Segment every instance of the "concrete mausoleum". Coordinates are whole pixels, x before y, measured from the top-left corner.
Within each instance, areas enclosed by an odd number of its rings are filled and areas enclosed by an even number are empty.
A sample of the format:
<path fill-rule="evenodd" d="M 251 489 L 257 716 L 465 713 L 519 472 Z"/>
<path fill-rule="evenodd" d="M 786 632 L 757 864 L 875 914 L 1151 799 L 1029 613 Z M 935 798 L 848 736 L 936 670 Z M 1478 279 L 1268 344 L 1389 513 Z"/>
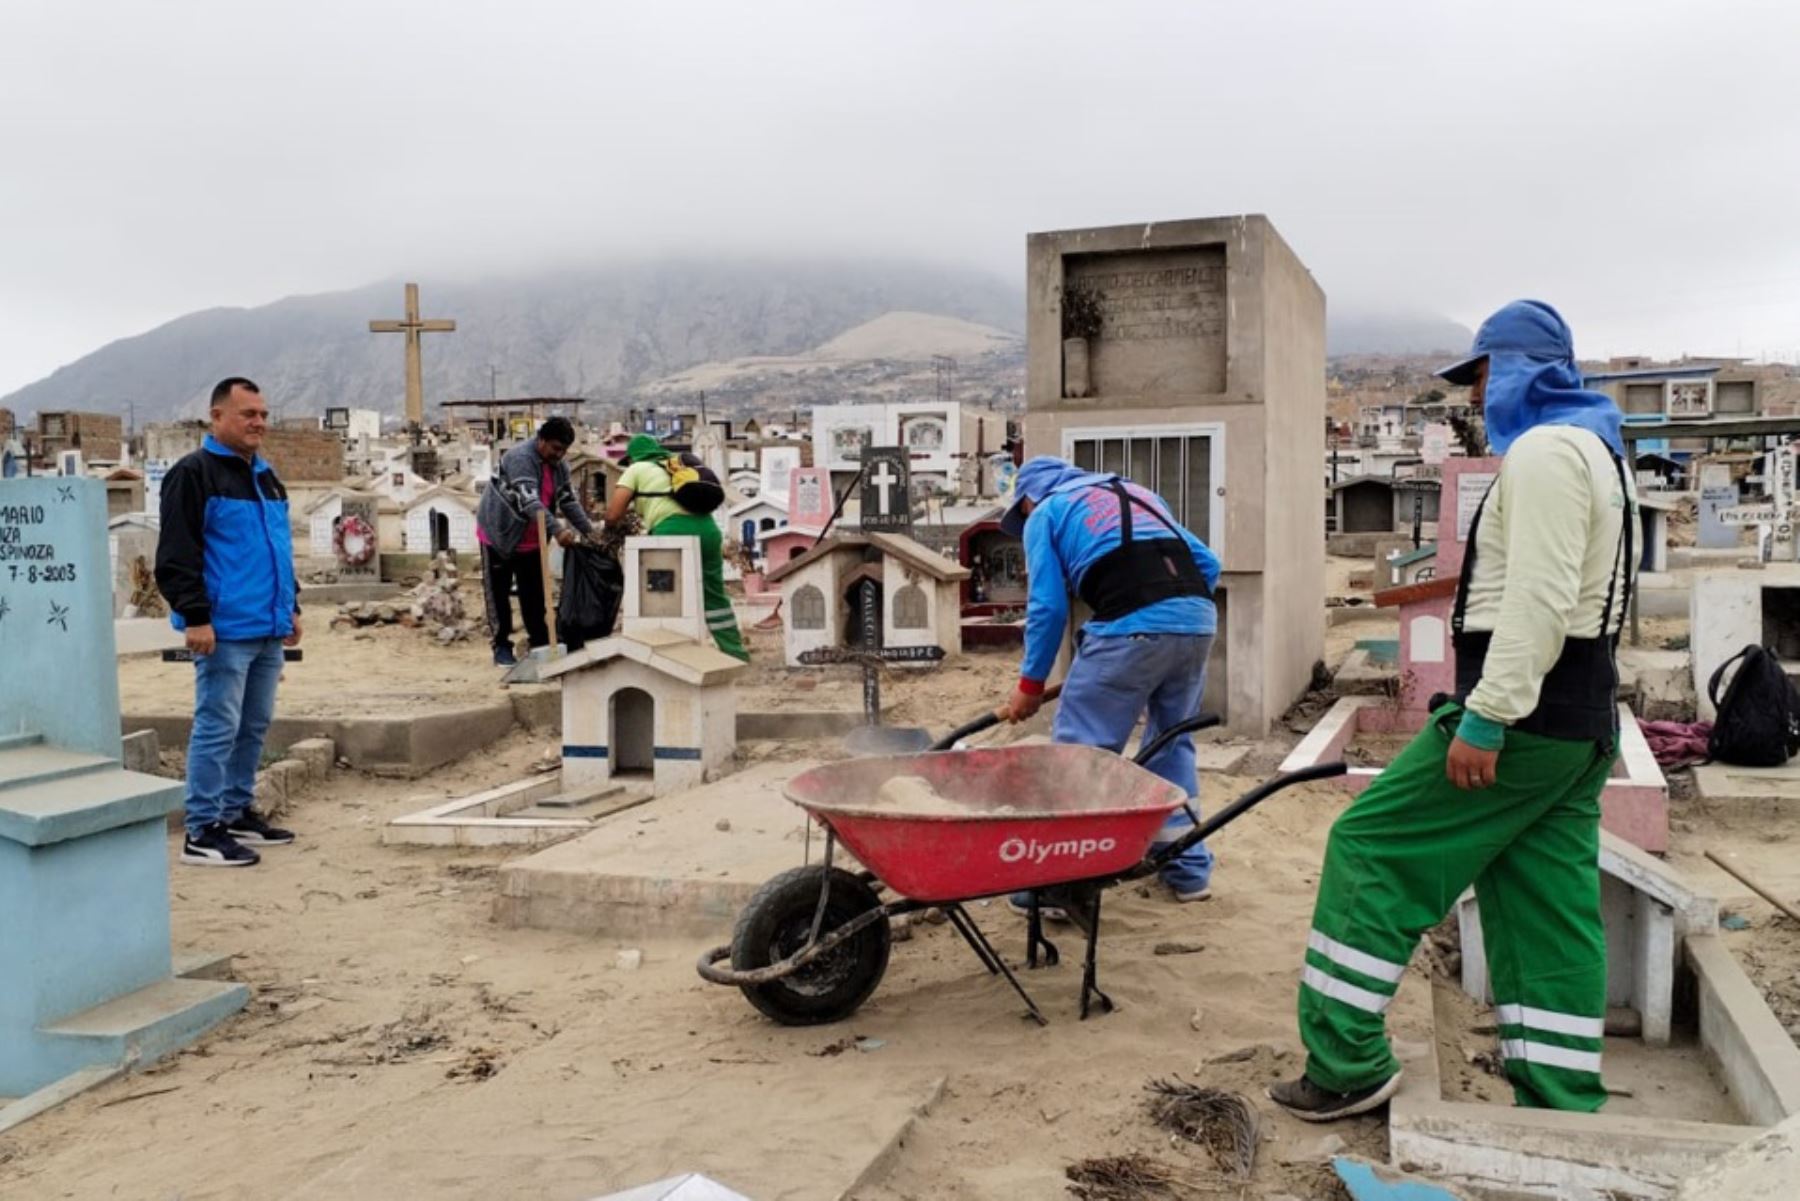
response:
<path fill-rule="evenodd" d="M 728 768 L 736 749 L 736 702 L 732 683 L 748 665 L 716 648 L 705 626 L 698 539 L 652 536 L 628 539 L 624 549 L 625 591 L 621 632 L 540 666 L 539 679 L 562 681 L 563 743 L 563 787 L 575 789 L 612 780 L 647 780 L 656 795 L 680 791 L 714 779 Z"/>
<path fill-rule="evenodd" d="M 1028 352 L 1025 452 L 1063 456 L 1085 467 L 1117 472 L 1158 490 L 1182 521 L 1221 555 L 1223 567 L 1218 598 L 1221 627 L 1213 648 L 1208 702 L 1233 732 L 1260 736 L 1306 687 L 1323 652 L 1325 482 L 1318 466 L 1325 458 L 1324 294 L 1305 266 L 1263 216 L 1238 216 L 1031 234 L 1028 240 Z M 1066 338 L 1064 299 L 1077 289 L 1100 314 L 1093 336 Z"/>

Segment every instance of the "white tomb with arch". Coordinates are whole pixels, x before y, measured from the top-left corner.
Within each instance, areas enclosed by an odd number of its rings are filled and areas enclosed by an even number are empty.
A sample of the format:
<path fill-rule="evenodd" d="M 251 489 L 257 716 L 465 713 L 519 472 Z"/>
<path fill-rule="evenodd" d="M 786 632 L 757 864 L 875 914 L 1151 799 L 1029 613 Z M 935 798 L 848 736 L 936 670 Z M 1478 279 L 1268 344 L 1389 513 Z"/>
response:
<path fill-rule="evenodd" d="M 867 581 L 879 589 L 881 619 L 879 648 L 940 647 L 947 656 L 961 652 L 961 586 L 970 571 L 904 535 L 866 532 L 831 536 L 798 557 L 770 569 L 765 579 L 782 592 L 785 662 L 790 666 L 801 666 L 804 652 L 824 648 L 854 648 L 859 629 L 856 591 Z M 894 666 L 931 666 L 932 659 L 896 662 Z"/>
<path fill-rule="evenodd" d="M 695 787 L 727 772 L 736 750 L 736 712 L 733 682 L 749 665 L 718 650 L 706 629 L 698 538 L 651 536 L 627 539 L 624 550 L 625 590 L 621 632 L 540 667 L 540 679 L 561 679 L 563 724 L 562 779 L 566 791 L 614 780 L 645 782 L 656 796 Z"/>

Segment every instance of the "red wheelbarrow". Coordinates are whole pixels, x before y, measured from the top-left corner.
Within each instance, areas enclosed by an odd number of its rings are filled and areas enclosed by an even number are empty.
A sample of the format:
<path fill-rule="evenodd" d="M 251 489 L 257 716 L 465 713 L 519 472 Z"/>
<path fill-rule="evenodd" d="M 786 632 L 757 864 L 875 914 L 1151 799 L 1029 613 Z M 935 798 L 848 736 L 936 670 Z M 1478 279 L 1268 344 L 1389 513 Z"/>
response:
<path fill-rule="evenodd" d="M 1003 975 L 1040 1025 L 1047 1019 L 965 908 L 968 901 L 1020 891 L 1032 892 L 1027 929 L 1027 966 L 1054 966 L 1061 956 L 1043 932 L 1040 905 L 1062 908 L 1087 938 L 1079 1013 L 1085 1020 L 1095 999 L 1108 1012 L 1114 1005 L 1095 982 L 1101 898 L 1110 885 L 1147 876 L 1278 791 L 1293 785 L 1343 774 L 1343 763 L 1320 764 L 1266 781 L 1159 851 L 1150 849 L 1170 813 L 1188 803 L 1183 791 L 1141 767 L 1172 740 L 1218 722 L 1202 715 L 1164 731 L 1130 761 L 1101 749 L 1074 745 L 1033 745 L 939 753 L 985 722 L 963 727 L 925 753 L 850 760 L 813 768 L 789 781 L 785 794 L 826 829 L 823 862 L 791 869 L 765 883 L 739 915 L 731 944 L 705 951 L 696 966 L 704 980 L 739 987 L 755 1009 L 785 1025 L 837 1022 L 855 1012 L 877 987 L 888 965 L 891 917 L 935 907 L 942 911 L 990 974 Z M 937 797 L 927 810 L 905 811 L 881 796 L 883 784 L 899 776 L 923 777 Z M 839 841 L 869 870 L 854 873 L 832 863 Z M 884 885 L 895 896 L 885 902 L 877 890 Z"/>

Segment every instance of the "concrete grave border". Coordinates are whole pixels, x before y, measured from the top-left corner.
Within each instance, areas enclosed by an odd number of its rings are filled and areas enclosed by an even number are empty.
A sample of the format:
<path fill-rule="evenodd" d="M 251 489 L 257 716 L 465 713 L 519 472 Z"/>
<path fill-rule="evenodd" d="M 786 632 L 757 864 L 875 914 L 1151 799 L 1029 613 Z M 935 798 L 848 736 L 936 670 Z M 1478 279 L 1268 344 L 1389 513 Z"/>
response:
<path fill-rule="evenodd" d="M 392 819 L 381 830 L 382 845 L 439 846 L 542 846 L 595 829 L 598 818 L 524 818 L 508 816 L 560 795 L 564 791 L 560 771 L 513 782 Z M 625 802 L 598 817 L 608 817 L 653 799 L 650 795 L 627 797 L 624 785 L 594 791 L 587 799 L 598 800 L 615 793 Z"/>
<path fill-rule="evenodd" d="M 1619 759 L 1602 793 L 1603 827 L 1646 851 L 1660 854 L 1668 850 L 1668 785 L 1628 705 L 1620 704 L 1621 734 Z M 1354 696 L 1339 699 L 1281 764 L 1280 771 L 1287 772 L 1342 758 L 1345 750 L 1356 734 L 1413 734 L 1385 698 Z M 1381 774 L 1382 768 L 1353 767 L 1335 782 L 1353 794 L 1359 793 Z"/>
<path fill-rule="evenodd" d="M 1682 968 L 1695 982 L 1701 1047 L 1737 1107 L 1753 1125 L 1541 1111 L 1443 1099 L 1429 979 L 1410 972 L 1395 1001 L 1394 1020 L 1434 1031 L 1424 1042 L 1394 1040 L 1406 1074 L 1388 1115 L 1392 1163 L 1437 1174 L 1454 1183 L 1510 1197 L 1542 1197 L 1565 1201 L 1619 1201 L 1623 1198 L 1668 1199 L 1685 1179 L 1736 1146 L 1800 1111 L 1800 1053 L 1716 933 L 1717 902 L 1689 887 L 1676 872 L 1611 835 L 1603 838 L 1604 870 L 1637 893 L 1637 917 L 1650 909 L 1660 920 L 1634 927 L 1640 958 L 1634 965 L 1641 989 L 1644 975 L 1661 976 L 1672 991 Z M 1481 950 L 1464 943 L 1465 988 Z M 1646 1041 L 1651 1041 L 1653 1014 L 1643 1013 Z M 1474 972 L 1485 987 L 1485 970 Z M 1680 953 L 1680 967 L 1668 962 Z"/>

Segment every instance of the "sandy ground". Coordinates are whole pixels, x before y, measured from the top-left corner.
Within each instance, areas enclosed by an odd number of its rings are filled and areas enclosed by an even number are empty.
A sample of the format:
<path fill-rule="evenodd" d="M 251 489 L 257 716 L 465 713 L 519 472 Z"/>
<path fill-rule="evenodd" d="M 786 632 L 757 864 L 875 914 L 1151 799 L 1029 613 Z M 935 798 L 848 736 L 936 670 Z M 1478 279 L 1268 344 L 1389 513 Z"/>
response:
<path fill-rule="evenodd" d="M 1242 1091 L 1262 1110 L 1265 1138 L 1255 1179 L 1235 1197 L 1335 1197 L 1323 1160 L 1338 1147 L 1382 1158 L 1386 1131 L 1377 1117 L 1319 1130 L 1275 1114 L 1260 1089 L 1302 1066 L 1291 1013 L 1325 832 L 1344 798 L 1324 785 L 1281 795 L 1214 839 L 1221 861 L 1213 902 L 1178 907 L 1160 889 L 1127 887 L 1109 897 L 1100 977 L 1121 1012 L 1078 1023 L 1076 937 L 1061 935 L 1065 965 L 1025 979 L 1053 1022 L 1037 1030 L 946 927 L 926 926 L 895 948 L 887 979 L 859 1015 L 835 1028 L 781 1029 L 761 1020 L 736 993 L 696 979 L 693 941 L 642 942 L 642 969 L 617 967 L 618 941 L 494 927 L 489 916 L 500 851 L 382 848 L 379 823 L 430 802 L 522 777 L 555 738 L 523 734 L 415 782 L 340 773 L 296 801 L 289 818 L 303 839 L 245 873 L 172 868 L 177 946 L 232 951 L 255 996 L 248 1011 L 168 1062 L 94 1091 L 0 1139 L 0 1196 L 25 1198 L 588 1197 L 691 1167 L 758 1181 L 758 1200 L 807 1195 L 798 1185 L 825 1177 L 882 1105 L 906 1104 L 944 1080 L 942 1096 L 860 1201 L 1003 1201 L 1064 1196 L 1063 1168 L 1082 1157 L 1141 1151 L 1203 1172 L 1205 1153 L 1172 1142 L 1144 1116 L 1143 1085 L 1168 1075 Z M 1800 934 L 1699 856 L 1707 847 L 1731 850 L 1784 895 L 1800 898 L 1799 820 L 1758 810 L 1716 812 L 1678 802 L 1673 861 L 1752 923 L 1727 939 L 1787 1020 L 1800 1022 Z M 281 702 L 390 707 L 400 698 L 498 687 L 480 646 L 436 647 L 417 632 L 384 629 L 365 641 L 348 634 L 309 636 L 309 659 L 290 671 Z M 1003 698 L 1017 664 L 1011 654 L 971 655 L 932 673 L 891 673 L 885 684 L 900 719 L 943 731 Z M 762 635 L 743 707 L 854 708 L 860 691 L 852 668 L 790 675 L 776 667 L 773 641 Z M 134 661 L 121 667 L 127 708 L 158 698 L 185 702 L 182 668 Z M 975 916 L 1013 962 L 1023 953 L 1020 922 L 995 905 Z M 746 744 L 745 759 L 831 756 L 836 743 Z M 1205 804 L 1215 808 L 1253 780 L 1208 778 Z M 1155 955 L 1170 940 L 1200 945 L 1193 953 Z M 851 1035 L 879 1045 L 835 1053 Z"/>

